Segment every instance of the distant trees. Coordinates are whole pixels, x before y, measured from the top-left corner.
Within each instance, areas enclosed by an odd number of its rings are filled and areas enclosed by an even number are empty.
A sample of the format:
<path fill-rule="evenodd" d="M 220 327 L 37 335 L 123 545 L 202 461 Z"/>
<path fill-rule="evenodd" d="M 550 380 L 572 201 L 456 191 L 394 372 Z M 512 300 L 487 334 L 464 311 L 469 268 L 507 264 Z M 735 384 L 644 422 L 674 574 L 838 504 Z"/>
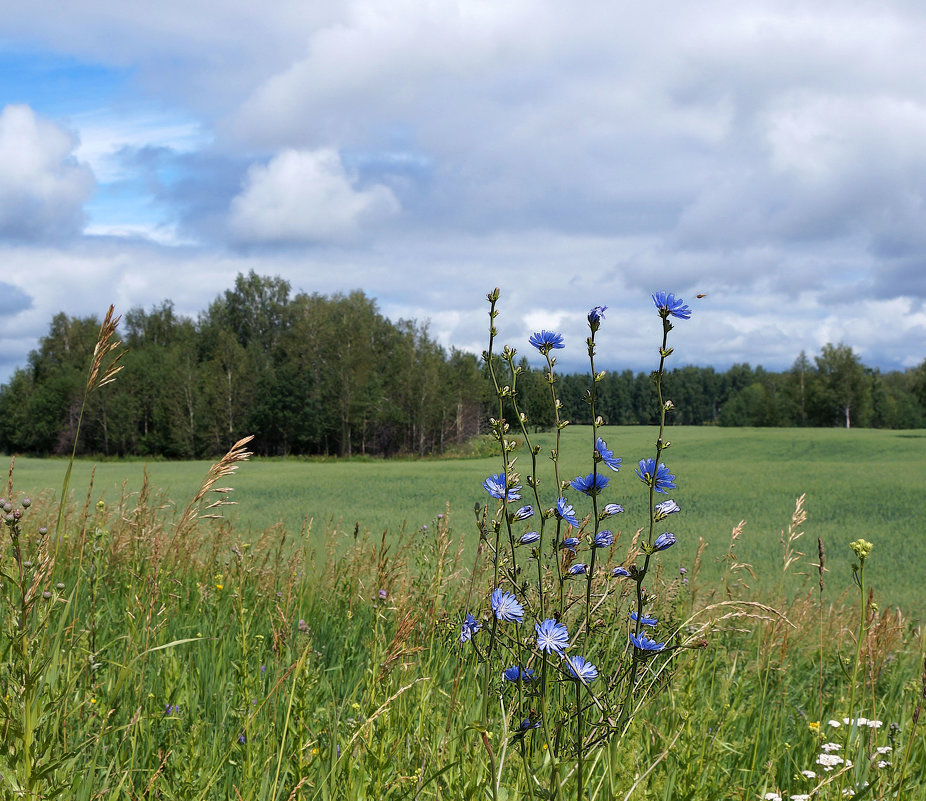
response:
<path fill-rule="evenodd" d="M 381 315 L 374 300 L 358 291 L 343 295 L 295 294 L 284 279 L 250 274 L 240 276 L 195 320 L 177 315 L 172 302 L 126 312 L 121 331 L 129 351 L 123 360 L 126 369 L 108 391 L 91 394 L 83 417 L 80 452 L 190 458 L 220 453 L 246 434 L 255 433 L 254 448 L 261 454 L 435 454 L 482 431 L 490 409 L 487 369 L 476 356 L 456 350 L 446 351 L 431 338 L 427 325 L 405 320 L 392 322 Z M 722 373 L 711 367 L 684 366 L 665 375 L 664 390 L 677 406 L 672 422 L 687 425 L 764 426 L 861 426 L 909 428 L 926 426 L 926 362 L 904 372 L 881 373 L 864 366 L 849 346 L 828 344 L 812 359 L 802 352 L 788 371 L 777 373 L 739 363 Z M 0 392 L 0 449 L 11 453 L 68 453 L 73 445 L 86 374 L 100 324 L 92 318 L 73 318 L 61 313 L 52 318 L 48 333 Z M 599 386 L 597 411 L 609 425 L 654 424 L 659 420 L 655 388 L 649 375 L 626 370 L 608 372 Z M 546 374 L 522 359 L 517 383 L 519 407 L 535 430 L 552 427 L 554 420 Z M 556 375 L 562 419 L 590 423 L 587 374 Z"/>

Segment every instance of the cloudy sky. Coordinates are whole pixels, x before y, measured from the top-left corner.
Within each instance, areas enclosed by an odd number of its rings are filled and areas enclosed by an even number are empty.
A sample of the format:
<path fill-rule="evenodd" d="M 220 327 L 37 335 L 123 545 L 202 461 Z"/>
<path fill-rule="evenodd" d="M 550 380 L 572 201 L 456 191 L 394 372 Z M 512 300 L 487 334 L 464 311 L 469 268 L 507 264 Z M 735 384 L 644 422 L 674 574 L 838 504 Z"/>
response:
<path fill-rule="evenodd" d="M 500 337 L 525 352 L 532 330 L 555 327 L 573 343 L 560 362 L 581 368 L 585 314 L 592 305 L 609 305 L 599 358 L 608 368 L 652 369 L 659 327 L 648 295 L 663 288 L 690 300 L 697 313 L 674 332 L 678 363 L 788 367 L 802 349 L 813 355 L 825 342 L 846 342 L 870 365 L 890 369 L 918 365 L 926 353 L 926 5 L 910 0 L 730 0 L 630 2 L 535 0 L 274 0 L 162 0 L 158 4 L 105 0 L 0 0 L 0 381 L 25 360 L 55 312 L 100 316 L 110 302 L 120 311 L 172 299 L 178 311 L 193 316 L 246 271 L 285 277 L 296 291 L 331 293 L 363 289 L 388 317 L 427 320 L 442 343 L 479 351 L 485 346 L 485 292 L 501 287 Z"/>

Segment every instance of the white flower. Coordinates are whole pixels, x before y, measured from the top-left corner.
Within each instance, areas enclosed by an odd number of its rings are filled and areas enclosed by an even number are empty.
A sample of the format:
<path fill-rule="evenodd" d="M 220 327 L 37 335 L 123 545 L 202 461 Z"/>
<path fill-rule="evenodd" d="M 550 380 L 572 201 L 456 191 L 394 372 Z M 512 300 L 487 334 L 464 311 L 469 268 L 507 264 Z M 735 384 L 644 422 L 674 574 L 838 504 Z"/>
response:
<path fill-rule="evenodd" d="M 839 727 L 842 725 L 838 720 L 832 719 L 828 721 L 828 725 L 835 728 Z"/>
<path fill-rule="evenodd" d="M 841 745 L 837 743 L 828 742 L 821 745 L 822 751 L 830 752 L 837 751 L 841 749 Z"/>
<path fill-rule="evenodd" d="M 881 768 L 889 767 L 892 764 L 888 761 L 882 760 L 880 760 L 876 763 L 876 767 Z"/>
<path fill-rule="evenodd" d="M 763 797 L 764 801 L 783 801 L 780 795 L 774 792 L 767 792 Z"/>
<path fill-rule="evenodd" d="M 833 767 L 843 763 L 843 759 L 836 755 L 824 753 L 817 756 L 816 763 L 824 767 L 825 771 L 831 771 Z"/>
<path fill-rule="evenodd" d="M 876 729 L 881 728 L 883 722 L 879 720 L 869 720 L 867 723 L 868 727 Z"/>
<path fill-rule="evenodd" d="M 892 746 L 883 746 L 875 749 L 875 752 L 880 755 L 887 754 L 892 752 Z"/>
<path fill-rule="evenodd" d="M 850 788 L 846 788 L 842 791 L 842 795 L 846 797 L 854 797 L 855 795 L 855 791 Z"/>
<path fill-rule="evenodd" d="M 805 778 L 811 779 L 815 779 L 817 774 L 811 770 L 802 770 L 801 773 Z"/>
<path fill-rule="evenodd" d="M 794 794 L 790 796 L 790 801 L 809 801 L 811 797 L 809 794 Z"/>

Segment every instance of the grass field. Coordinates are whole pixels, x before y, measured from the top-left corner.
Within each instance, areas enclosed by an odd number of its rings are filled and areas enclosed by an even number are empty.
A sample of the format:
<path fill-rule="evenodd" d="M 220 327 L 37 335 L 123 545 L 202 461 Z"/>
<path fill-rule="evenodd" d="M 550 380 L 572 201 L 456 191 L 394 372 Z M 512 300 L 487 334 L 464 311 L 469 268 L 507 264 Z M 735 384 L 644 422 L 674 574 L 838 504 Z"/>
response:
<path fill-rule="evenodd" d="M 680 544 L 653 557 L 658 568 L 644 578 L 653 635 L 669 646 L 651 653 L 629 645 L 628 615 L 638 607 L 635 583 L 599 568 L 592 581 L 567 579 L 557 615 L 570 626 L 569 654 L 584 654 L 599 672 L 584 686 L 568 676 L 565 655 L 542 654 L 532 622 L 543 617 L 530 607 L 523 623 L 498 617 L 489 596 L 504 583 L 528 602 L 529 592 L 499 579 L 485 555 L 472 573 L 477 539 L 471 506 L 488 500 L 481 481 L 501 468 L 499 459 L 325 462 L 272 460 L 240 464 L 238 473 L 218 483 L 235 487 L 233 515 L 223 523 L 179 516 L 209 470 L 207 463 L 151 463 L 146 496 L 141 462 L 100 463 L 89 492 L 91 461 L 75 465 L 72 502 L 59 538 L 42 536 L 39 526 L 53 528 L 64 461 L 17 459 L 0 563 L 0 799 L 347 801 L 422 799 L 437 801 L 637 800 L 642 801 L 841 801 L 850 789 L 860 801 L 917 801 L 926 797 L 926 754 L 920 710 L 926 699 L 922 629 L 890 606 L 922 614 L 923 432 L 735 430 L 677 428 L 665 460 L 677 477 L 680 513 L 669 518 Z M 629 428 L 601 432 L 624 462 L 602 499 L 624 504 L 623 533 L 606 556 L 619 563 L 649 512 L 646 489 L 633 475 L 637 460 L 651 453 L 655 429 Z M 784 571 L 780 534 L 805 491 L 809 516 L 797 545 L 808 553 Z M 563 479 L 589 471 L 590 429 L 574 428 L 562 442 Z M 878 608 L 853 587 L 848 541 L 862 537 L 875 543 L 863 572 Z M 736 558 L 752 563 L 756 580 L 726 560 L 731 528 L 747 519 Z M 827 590 L 816 593 L 816 536 L 827 542 Z M 532 684 L 502 678 L 513 661 L 542 676 Z M 482 623 L 470 642 L 461 642 L 461 622 L 469 611 Z M 700 575 L 692 567 L 699 536 L 710 542 Z M 557 577 L 548 564 L 540 584 L 553 588 Z M 589 501 L 569 491 L 581 516 Z M 546 498 L 554 483 L 541 464 Z"/>
<path fill-rule="evenodd" d="M 805 492 L 808 518 L 800 548 L 815 560 L 817 536 L 823 538 L 827 551 L 827 566 L 834 578 L 849 576 L 849 542 L 862 536 L 876 544 L 868 577 L 881 603 L 895 604 L 921 618 L 926 612 L 921 575 L 926 566 L 926 499 L 926 432 L 824 429 L 742 429 L 675 427 L 668 433 L 673 444 L 663 457 L 677 477 L 678 490 L 671 494 L 685 512 L 671 523 L 680 543 L 671 554 L 677 564 L 690 566 L 700 537 L 708 542 L 703 575 L 709 581 L 718 575 L 716 559 L 726 552 L 732 528 L 743 519 L 747 524 L 736 553 L 755 568 L 757 586 L 767 591 L 778 585 L 782 555 L 780 532 L 787 525 L 797 497 Z M 242 539 L 252 539 L 277 522 L 296 538 L 311 519 L 310 538 L 320 547 L 325 527 L 352 532 L 356 526 L 378 538 L 384 530 L 392 537 L 430 525 L 449 503 L 455 532 L 473 534 L 473 505 L 488 500 L 480 482 L 501 468 L 500 458 L 466 459 L 315 461 L 294 459 L 256 460 L 243 466 L 233 482 L 235 506 L 225 513 Z M 146 469 L 152 486 L 162 489 L 164 498 L 183 506 L 196 491 L 209 466 L 209 462 L 77 462 L 71 483 L 77 502 L 82 502 L 94 469 L 93 501 L 100 497 L 113 504 L 125 496 L 130 509 Z M 646 515 L 646 497 L 633 473 L 638 460 L 652 454 L 656 428 L 603 428 L 604 439 L 624 461 L 603 499 L 624 504 L 626 512 L 613 526 L 622 526 L 626 536 L 640 526 Z M 66 464 L 63 460 L 16 459 L 15 485 L 23 491 L 57 493 Z M 590 429 L 578 426 L 565 429 L 561 451 L 562 478 L 587 471 L 591 449 Z M 553 485 L 548 454 L 553 442 L 552 434 L 539 434 L 535 441 L 543 447 L 538 472 L 547 488 Z M 522 456 L 518 466 L 523 473 L 529 469 Z"/>

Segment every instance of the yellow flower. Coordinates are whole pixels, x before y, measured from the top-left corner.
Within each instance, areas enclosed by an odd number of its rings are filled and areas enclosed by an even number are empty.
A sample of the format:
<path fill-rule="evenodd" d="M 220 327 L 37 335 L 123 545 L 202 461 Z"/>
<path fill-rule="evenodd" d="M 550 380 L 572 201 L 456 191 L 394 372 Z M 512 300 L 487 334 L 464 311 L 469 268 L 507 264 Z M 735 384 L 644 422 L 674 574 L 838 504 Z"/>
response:
<path fill-rule="evenodd" d="M 219 583 L 218 582 L 215 586 L 216 590 L 217 590 L 221 591 L 223 588 L 223 584 Z"/>
<path fill-rule="evenodd" d="M 820 724 L 819 721 L 809 721 L 808 724 L 809 729 L 814 732 L 818 732 L 820 728 Z"/>

